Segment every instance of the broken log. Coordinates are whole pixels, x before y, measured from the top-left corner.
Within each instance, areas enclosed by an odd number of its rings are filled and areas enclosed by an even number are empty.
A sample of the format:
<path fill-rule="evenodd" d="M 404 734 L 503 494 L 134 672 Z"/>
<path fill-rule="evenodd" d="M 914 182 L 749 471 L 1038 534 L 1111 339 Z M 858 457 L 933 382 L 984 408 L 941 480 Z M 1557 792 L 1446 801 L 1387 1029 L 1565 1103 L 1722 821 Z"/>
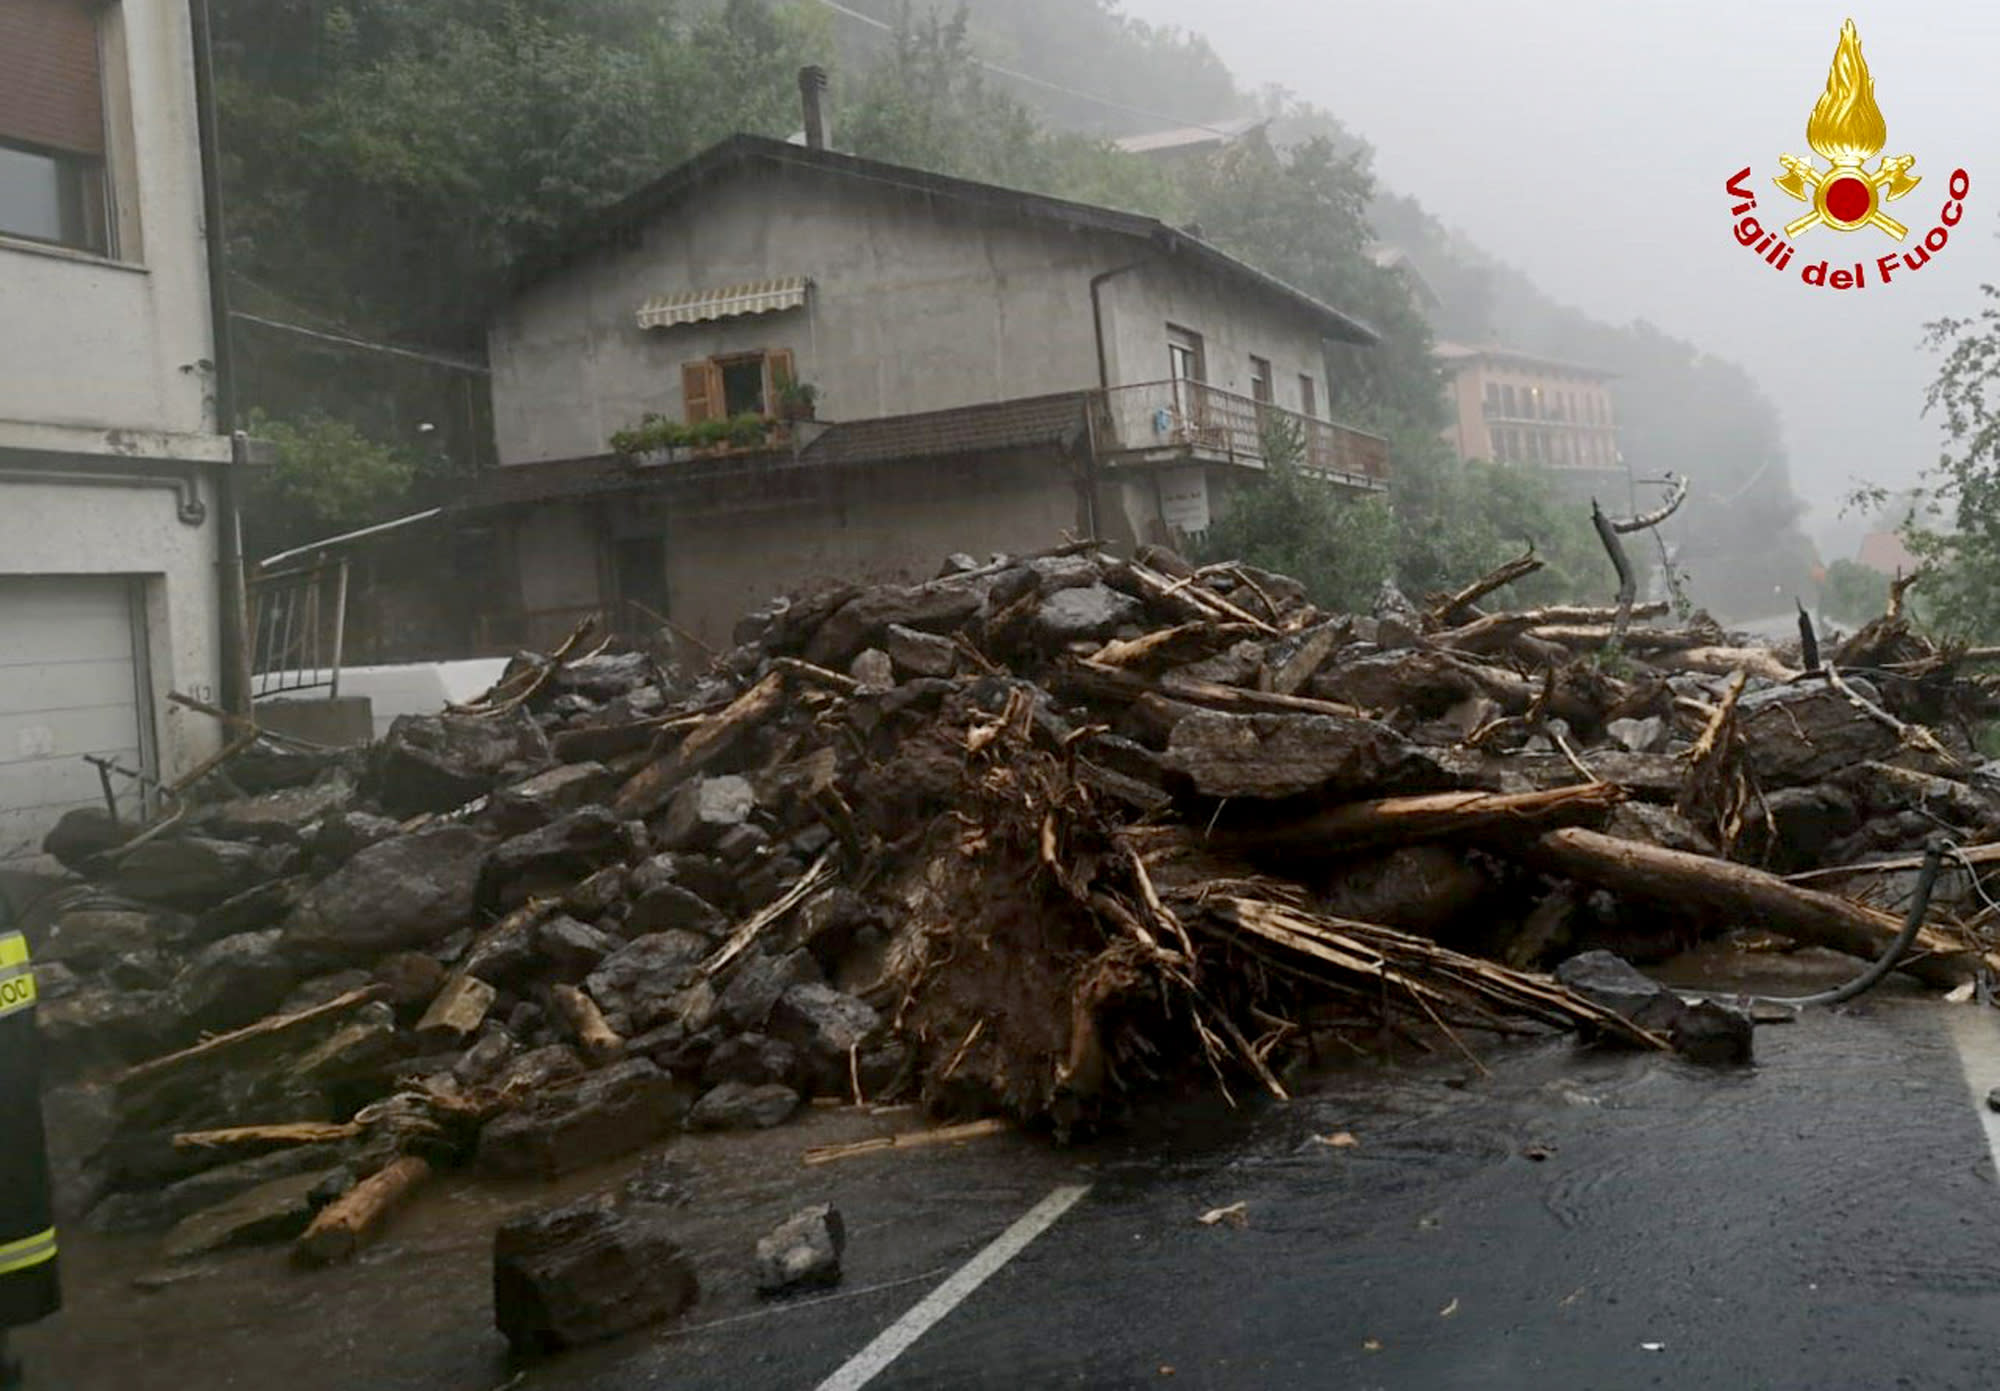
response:
<path fill-rule="evenodd" d="M 1149 694 L 1226 712 L 1243 713 L 1299 713 L 1355 718 L 1363 713 L 1354 707 L 1317 699 L 1229 686 L 1171 673 L 1152 680 L 1127 671 L 1101 666 L 1088 658 L 1071 662 L 1061 674 L 1074 688 L 1090 696 L 1129 703 Z"/>
<path fill-rule="evenodd" d="M 624 1055 L 625 1040 L 609 1026 L 597 1004 L 581 990 L 572 985 L 558 983 L 551 988 L 551 1000 L 587 1060 L 599 1067 L 617 1060 Z"/>
<path fill-rule="evenodd" d="M 1435 599 L 1427 613 L 1433 627 L 1441 627 L 1463 621 L 1469 609 L 1488 594 L 1544 568 L 1546 564 L 1535 555 L 1531 545 L 1527 553 L 1503 565 L 1455 593 Z"/>
<path fill-rule="evenodd" d="M 353 990 L 321 1005 L 291 1014 L 270 1016 L 248 1026 L 204 1040 L 188 1048 L 131 1066 L 114 1080 L 114 1086 L 122 1098 L 190 1068 L 225 1059 L 234 1060 L 240 1054 L 285 1042 L 296 1033 L 339 1017 L 380 997 L 383 992 L 378 984 Z"/>
<path fill-rule="evenodd" d="M 293 1244 L 293 1263 L 311 1268 L 350 1260 L 366 1242 L 376 1236 L 398 1207 L 433 1176 L 432 1164 L 420 1157 L 405 1154 L 323 1209 Z"/>
<path fill-rule="evenodd" d="M 182 1151 L 232 1151 L 244 1158 L 256 1157 L 276 1150 L 343 1141 L 361 1135 L 363 1127 L 353 1123 L 296 1122 L 245 1126 L 175 1134 L 172 1140 L 173 1149 Z"/>
<path fill-rule="evenodd" d="M 1295 850 L 1326 856 L 1389 845 L 1402 845 L 1507 827 L 1541 829 L 1599 821 L 1626 798 L 1624 791 L 1612 782 L 1597 783 L 1510 795 L 1479 791 L 1458 791 L 1352 803 L 1279 825 L 1218 831 L 1212 838 L 1220 850 L 1232 853 Z"/>
<path fill-rule="evenodd" d="M 1697 917 L 1741 921 L 1868 960 L 1877 959 L 1895 940 L 1903 926 L 1894 916 L 1834 895 L 1792 885 L 1781 878 L 1747 866 L 1620 839 L 1586 829 L 1568 828 L 1546 833 L 1525 847 L 1524 857 L 1537 868 Z M 1901 968 L 1929 984 L 1948 987 L 1970 977 L 1974 951 L 1957 936 L 1929 927 L 1917 937 L 1916 950 L 1923 952 Z"/>
<path fill-rule="evenodd" d="M 1278 636 L 1279 629 L 1216 594 L 1188 581 L 1172 581 L 1136 562 L 1130 562 L 1121 567 L 1122 573 L 1131 577 L 1144 598 L 1169 601 L 1178 600 L 1184 605 L 1192 605 L 1201 615 L 1216 621 L 1248 624 L 1264 635 Z"/>
<path fill-rule="evenodd" d="M 1135 639 L 1110 641 L 1090 659 L 1094 663 L 1113 668 L 1146 670 L 1177 666 L 1204 660 L 1255 634 L 1256 630 L 1241 624 L 1219 624 L 1203 619 L 1155 631 Z"/>
<path fill-rule="evenodd" d="M 719 713 L 705 719 L 685 736 L 678 748 L 654 761 L 626 782 L 613 803 L 618 815 L 629 818 L 650 816 L 663 806 L 681 782 L 725 754 L 738 740 L 777 711 L 783 702 L 786 681 L 782 673 L 774 670 Z"/>
<path fill-rule="evenodd" d="M 1752 675 L 1778 682 L 1790 682 L 1803 674 L 1788 666 L 1763 649 L 1711 646 L 1657 654 L 1650 658 L 1652 665 L 1666 669 L 1727 676 L 1740 669 Z"/>

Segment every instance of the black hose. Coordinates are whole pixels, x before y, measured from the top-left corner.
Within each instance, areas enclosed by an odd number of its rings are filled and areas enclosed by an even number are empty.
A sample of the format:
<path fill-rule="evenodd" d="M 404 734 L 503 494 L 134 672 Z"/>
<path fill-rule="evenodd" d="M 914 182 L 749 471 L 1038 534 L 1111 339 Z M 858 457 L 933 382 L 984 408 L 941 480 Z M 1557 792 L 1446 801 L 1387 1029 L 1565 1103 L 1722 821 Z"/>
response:
<path fill-rule="evenodd" d="M 1946 852 L 1944 845 L 1934 839 L 1927 845 L 1914 896 L 1904 925 L 1897 937 L 1879 959 L 1853 980 L 1838 988 L 1801 997 L 1754 996 L 1750 998 L 1760 1002 L 1791 1007 L 1840 1004 L 1853 999 L 1874 988 L 1899 965 L 1922 928 Z"/>

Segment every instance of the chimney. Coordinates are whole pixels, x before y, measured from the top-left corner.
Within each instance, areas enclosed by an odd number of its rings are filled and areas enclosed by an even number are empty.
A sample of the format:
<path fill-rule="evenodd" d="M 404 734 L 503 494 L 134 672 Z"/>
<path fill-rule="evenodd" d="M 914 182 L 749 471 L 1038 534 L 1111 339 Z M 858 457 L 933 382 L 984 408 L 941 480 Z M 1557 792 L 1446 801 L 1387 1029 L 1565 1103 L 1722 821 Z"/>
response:
<path fill-rule="evenodd" d="M 827 150 L 830 134 L 825 111 L 825 96 L 828 86 L 828 76 L 825 69 L 815 64 L 801 69 L 799 79 L 803 108 L 806 146 L 814 150 Z"/>

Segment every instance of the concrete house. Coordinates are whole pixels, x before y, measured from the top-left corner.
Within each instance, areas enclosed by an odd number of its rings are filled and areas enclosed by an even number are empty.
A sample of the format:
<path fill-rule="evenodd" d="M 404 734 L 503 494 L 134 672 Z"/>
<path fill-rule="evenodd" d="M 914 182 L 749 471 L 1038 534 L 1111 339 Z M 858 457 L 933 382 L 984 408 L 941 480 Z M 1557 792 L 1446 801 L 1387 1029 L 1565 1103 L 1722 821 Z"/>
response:
<path fill-rule="evenodd" d="M 99 775 L 81 756 L 108 757 L 124 768 L 169 780 L 207 756 L 219 740 L 215 724 L 166 701 L 171 690 L 214 700 L 219 683 L 218 549 L 224 537 L 215 479 L 231 452 L 215 426 L 212 340 L 191 22 L 186 0 L 0 0 L 0 364 L 0 867 L 29 855 L 64 809 L 102 802 Z M 128 807 L 139 797 L 138 783 L 115 773 L 111 781 Z"/>
<path fill-rule="evenodd" d="M 709 645 L 725 645 L 734 618 L 780 591 L 822 578 L 926 579 L 946 552 L 1015 550 L 1056 544 L 1066 532 L 1128 545 L 1198 536 L 1240 483 L 1267 467 L 1266 443 L 1284 436 L 1300 464 L 1337 486 L 1372 491 L 1387 486 L 1386 443 L 1328 420 L 1327 343 L 1370 344 L 1369 328 L 1186 233 L 1148 218 L 760 138 L 735 136 L 561 238 L 557 253 L 522 267 L 488 334 L 499 466 L 454 519 L 484 569 L 469 647 L 479 652 L 550 643 L 591 612 L 620 627 L 663 616 Z M 613 457 L 609 440 L 650 417 L 689 426 L 749 422 L 734 442 Z M 371 627 L 444 645 L 437 626 L 375 603 Z M 814 388 L 813 420 L 802 419 L 788 383 Z"/>
<path fill-rule="evenodd" d="M 1499 347 L 1440 343 L 1435 351 L 1448 372 L 1452 424 L 1445 433 L 1461 460 L 1482 459 L 1510 465 L 1532 465 L 1553 469 L 1585 490 L 1626 480 L 1610 384 L 1614 374 L 1592 367 Z"/>

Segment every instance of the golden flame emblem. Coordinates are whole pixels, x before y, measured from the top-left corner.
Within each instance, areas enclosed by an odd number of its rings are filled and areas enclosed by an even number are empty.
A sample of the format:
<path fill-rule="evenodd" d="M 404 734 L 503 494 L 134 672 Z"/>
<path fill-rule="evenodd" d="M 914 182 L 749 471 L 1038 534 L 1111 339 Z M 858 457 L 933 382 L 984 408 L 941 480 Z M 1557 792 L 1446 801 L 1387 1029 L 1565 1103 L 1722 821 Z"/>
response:
<path fill-rule="evenodd" d="M 1844 21 L 1824 90 L 1807 121 L 1807 141 L 1810 148 L 1833 167 L 1823 171 L 1809 159 L 1787 154 L 1779 156 L 1786 172 L 1773 181 L 1788 195 L 1812 205 L 1811 211 L 1786 225 L 1785 235 L 1794 237 L 1817 224 L 1849 232 L 1870 224 L 1901 241 L 1908 228 L 1883 212 L 1880 206 L 1912 191 L 1922 179 L 1910 173 L 1916 158 L 1911 155 L 1884 157 L 1872 172 L 1865 167 L 1887 144 L 1887 130 L 1854 21 Z"/>

